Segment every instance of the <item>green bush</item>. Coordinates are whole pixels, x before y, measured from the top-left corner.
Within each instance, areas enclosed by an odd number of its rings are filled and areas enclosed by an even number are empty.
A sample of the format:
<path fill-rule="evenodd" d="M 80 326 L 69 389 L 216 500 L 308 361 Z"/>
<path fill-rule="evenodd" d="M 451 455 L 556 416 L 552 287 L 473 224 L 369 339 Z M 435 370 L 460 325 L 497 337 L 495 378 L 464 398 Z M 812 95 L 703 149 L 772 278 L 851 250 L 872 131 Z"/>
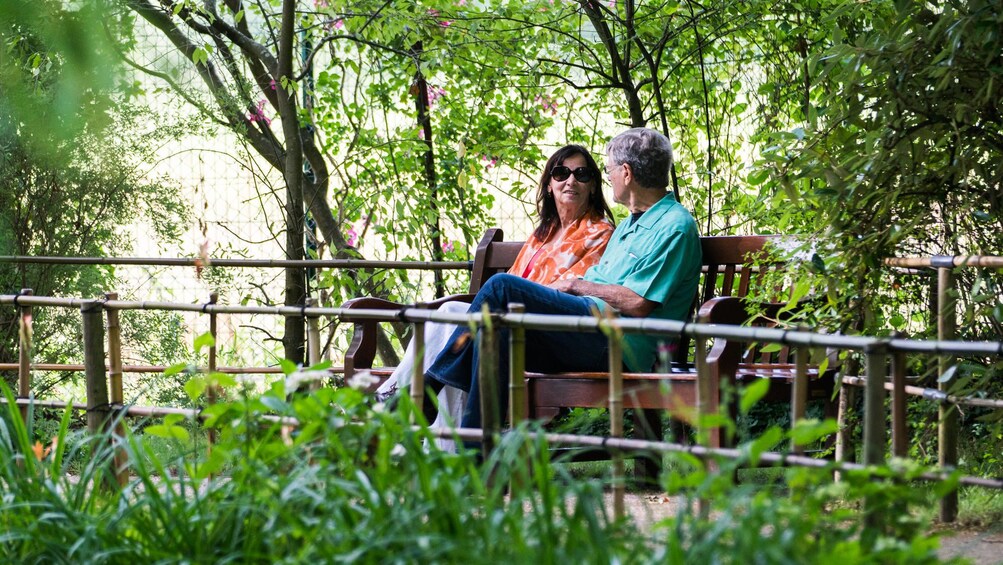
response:
<path fill-rule="evenodd" d="M 729 463 L 718 462 L 721 472 L 709 473 L 703 461 L 678 454 L 663 484 L 670 492 L 711 501 L 709 517 L 685 503 L 679 515 L 649 528 L 640 528 L 629 519 L 615 520 L 602 497 L 607 481 L 574 479 L 563 466 L 550 464 L 546 442 L 522 428 L 504 435 L 493 455 L 482 463 L 471 453 L 444 453 L 431 446 L 428 430 L 406 424 L 413 408 L 405 401 L 400 412 L 390 414 L 351 387 L 288 395 L 282 382 L 261 394 L 219 375 L 193 379 L 186 389 L 196 398 L 211 384 L 230 386 L 229 401 L 204 408 L 205 424 L 217 430 L 220 439 L 209 451 L 189 422 L 174 416 L 146 426 L 143 433 L 113 440 L 124 450 L 129 477 L 125 488 L 114 487 L 110 471 L 113 441 L 107 434 L 94 437 L 71 429 L 70 411 L 64 412 L 52 452 L 34 451 L 30 427 L 12 407 L 0 422 L 0 557 L 7 562 L 167 563 L 440 562 L 644 563 L 655 562 L 821 562 L 836 557 L 854 562 L 935 562 L 935 539 L 924 536 L 924 523 L 908 511 L 916 496 L 908 483 L 849 474 L 844 482 L 831 484 L 830 473 L 806 470 L 792 474 L 789 492 L 733 484 Z M 744 466 L 754 463 L 759 453 L 787 440 L 775 427 L 755 442 L 742 446 Z M 855 507 L 866 498 L 867 512 L 890 519 L 865 528 Z M 301 425 L 291 429 L 275 417 L 295 417 Z M 173 459 L 161 447 L 165 440 L 175 443 Z"/>

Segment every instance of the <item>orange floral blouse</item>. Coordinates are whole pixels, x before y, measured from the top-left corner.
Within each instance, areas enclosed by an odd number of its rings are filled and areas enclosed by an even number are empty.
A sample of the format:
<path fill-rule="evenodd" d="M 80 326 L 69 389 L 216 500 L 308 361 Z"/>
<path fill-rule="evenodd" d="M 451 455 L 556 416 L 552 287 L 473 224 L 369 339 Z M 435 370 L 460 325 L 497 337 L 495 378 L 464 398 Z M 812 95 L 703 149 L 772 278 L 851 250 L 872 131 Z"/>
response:
<path fill-rule="evenodd" d="M 566 230 L 561 241 L 547 245 L 532 234 L 521 250 L 508 273 L 545 285 L 560 280 L 581 277 L 589 267 L 597 264 L 612 235 L 615 226 L 606 219 L 595 219 L 582 217 Z"/>

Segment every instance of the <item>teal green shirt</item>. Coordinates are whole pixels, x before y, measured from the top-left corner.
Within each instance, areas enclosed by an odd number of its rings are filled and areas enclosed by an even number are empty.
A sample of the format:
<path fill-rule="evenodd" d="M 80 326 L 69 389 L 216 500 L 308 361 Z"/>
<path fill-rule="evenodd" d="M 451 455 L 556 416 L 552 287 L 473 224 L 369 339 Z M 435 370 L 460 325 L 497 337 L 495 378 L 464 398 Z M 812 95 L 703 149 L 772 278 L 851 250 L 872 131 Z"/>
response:
<path fill-rule="evenodd" d="M 617 226 L 599 263 L 585 272 L 584 280 L 602 284 L 616 284 L 628 288 L 647 300 L 659 303 L 649 317 L 682 321 L 686 319 L 696 294 L 702 262 L 701 245 L 695 220 L 670 192 L 631 224 L 629 218 Z M 654 365 L 659 337 L 627 333 L 624 342 L 624 363 L 633 372 L 650 372 Z M 591 297 L 603 311 L 612 307 L 595 297 Z"/>

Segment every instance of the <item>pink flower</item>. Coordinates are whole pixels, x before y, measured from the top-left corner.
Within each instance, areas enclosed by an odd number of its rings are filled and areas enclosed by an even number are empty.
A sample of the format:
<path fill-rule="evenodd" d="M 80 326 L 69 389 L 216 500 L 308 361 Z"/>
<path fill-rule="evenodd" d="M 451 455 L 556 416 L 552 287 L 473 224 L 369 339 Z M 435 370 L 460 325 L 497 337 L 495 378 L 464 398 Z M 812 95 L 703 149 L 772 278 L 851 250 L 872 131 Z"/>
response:
<path fill-rule="evenodd" d="M 467 0 L 458 0 L 456 4 L 458 6 L 465 6 L 467 2 Z"/>
<path fill-rule="evenodd" d="M 346 235 L 346 242 L 349 247 L 356 247 L 358 243 L 359 236 L 355 229 L 354 225 L 347 230 Z"/>
<path fill-rule="evenodd" d="M 252 122 L 260 122 L 270 126 L 271 119 L 264 114 L 264 106 L 267 100 L 263 99 L 257 103 L 256 108 L 247 114 L 247 119 Z"/>
<path fill-rule="evenodd" d="M 271 79 L 269 83 L 269 86 L 272 91 L 273 89 L 273 91 L 277 89 L 277 84 L 275 80 L 276 79 Z"/>
<path fill-rule="evenodd" d="M 556 115 L 558 106 L 557 102 L 550 98 L 545 98 L 539 95 L 535 98 L 535 102 L 539 103 L 541 107 L 545 112 L 549 110 L 552 115 Z"/>
<path fill-rule="evenodd" d="M 448 241 L 444 241 L 441 245 L 443 253 L 452 253 L 454 250 L 454 246 L 453 242 L 446 240 Z"/>
<path fill-rule="evenodd" d="M 436 101 L 438 99 L 446 94 L 447 92 L 444 88 L 436 86 L 429 85 L 427 88 L 428 99 L 429 101 L 429 106 L 433 105 Z"/>
<path fill-rule="evenodd" d="M 445 28 L 450 26 L 452 22 L 450 21 L 440 21 L 439 24 L 441 27 Z"/>
<path fill-rule="evenodd" d="M 334 22 L 334 25 L 335 29 L 341 29 L 344 27 L 344 23 L 343 19 L 339 19 Z"/>
<path fill-rule="evenodd" d="M 485 168 L 490 169 L 497 165 L 497 158 L 493 158 L 486 155 L 481 155 L 481 161 L 486 163 Z"/>

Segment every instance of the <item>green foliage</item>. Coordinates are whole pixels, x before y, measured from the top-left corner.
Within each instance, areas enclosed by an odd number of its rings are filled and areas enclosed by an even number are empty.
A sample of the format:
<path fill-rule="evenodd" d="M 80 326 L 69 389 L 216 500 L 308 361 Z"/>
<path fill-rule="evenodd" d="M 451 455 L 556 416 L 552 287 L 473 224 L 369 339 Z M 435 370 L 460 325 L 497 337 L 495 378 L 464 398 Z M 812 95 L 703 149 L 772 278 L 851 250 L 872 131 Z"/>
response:
<path fill-rule="evenodd" d="M 889 256 L 995 252 L 1000 248 L 1001 215 L 999 162 L 1003 148 L 998 133 L 1003 125 L 998 109 L 1003 96 L 1003 67 L 997 64 L 1003 41 L 996 32 L 1002 21 L 998 2 L 980 1 L 944 5 L 935 12 L 922 3 L 884 1 L 840 4 L 820 19 L 832 29 L 833 45 L 816 53 L 811 61 L 814 114 L 799 130 L 772 134 L 764 142 L 762 166 L 771 173 L 763 188 L 777 192 L 794 213 L 779 227 L 819 236 L 815 249 L 823 258 L 827 274 L 840 284 L 837 307 L 843 316 L 867 320 L 866 332 L 885 325 L 878 304 L 890 294 L 882 280 L 881 260 Z M 972 336 L 999 335 L 1000 325 L 991 312 L 995 302 L 984 299 L 981 289 L 999 289 L 999 274 L 966 270 L 962 294 L 967 305 Z M 814 223 L 798 223 L 798 215 Z"/>
<path fill-rule="evenodd" d="M 113 56 L 113 31 L 117 26 L 101 12 L 98 0 L 86 0 L 70 3 L 53 0 L 8 0 L 0 4 L 0 135 L 6 137 L 16 132 L 32 148 L 45 156 L 51 139 L 69 141 L 82 132 L 99 130 L 107 121 L 106 113 L 112 105 L 110 97 L 116 84 L 115 66 L 108 64 Z"/>
<path fill-rule="evenodd" d="M 282 382 L 262 394 L 229 378 L 208 379 L 228 388 L 231 400 L 204 408 L 205 425 L 218 431 L 218 441 L 207 454 L 200 434 L 190 434 L 190 422 L 175 414 L 113 443 L 106 434 L 92 437 L 70 431 L 70 410 L 65 411 L 50 451 L 32 446 L 31 419 L 24 423 L 7 390 L 8 408 L 0 421 L 0 484 L 6 494 L 0 501 L 0 555 L 11 561 L 161 562 L 188 559 L 197 562 L 399 561 L 404 562 L 681 562 L 826 562 L 835 558 L 852 562 L 936 562 L 936 537 L 924 534 L 925 522 L 910 510 L 927 492 L 896 476 L 916 477 L 919 467 L 878 470 L 881 480 L 868 473 L 847 473 L 843 482 L 831 483 L 831 470 L 801 470 L 789 475 L 790 491 L 732 484 L 732 465 L 748 465 L 785 439 L 777 428 L 741 450 L 745 457 L 735 463 L 719 462 L 720 472 L 709 472 L 706 463 L 684 453 L 673 456 L 674 468 L 663 480 L 670 493 L 710 500 L 713 520 L 682 503 L 679 514 L 645 531 L 628 520 L 613 521 L 606 508 L 601 481 L 579 479 L 549 462 L 546 442 L 528 438 L 525 427 L 505 435 L 494 454 L 480 465 L 471 454 L 448 454 L 431 447 L 428 430 L 406 424 L 413 408 L 405 400 L 400 413 L 387 413 L 352 388 L 318 390 L 311 394 L 288 396 Z M 130 481 L 122 490 L 111 486 L 108 471 L 114 444 L 125 450 Z M 861 505 L 876 518 L 873 526 L 865 526 L 855 506 Z M 295 418 L 300 424 L 288 430 L 277 416 Z M 163 441 L 175 445 L 166 456 Z"/>
<path fill-rule="evenodd" d="M 136 135 L 141 120 L 159 121 L 124 104 L 102 135 L 81 134 L 71 142 L 49 135 L 44 158 L 30 148 L 24 135 L 8 131 L 0 135 L 0 234 L 0 255 L 101 256 L 127 254 L 132 243 L 124 229 L 134 222 L 146 222 L 154 238 L 168 243 L 179 239 L 185 210 L 176 188 L 163 179 L 145 179 L 138 162 L 148 155 L 153 135 Z M 6 293 L 16 293 L 22 288 L 32 288 L 36 295 L 98 296 L 113 287 L 115 270 L 107 266 L 79 266 L 7 263 L 0 265 L 0 287 Z M 36 309 L 35 359 L 51 361 L 63 360 L 79 347 L 74 337 L 79 331 L 78 313 L 48 308 Z M 14 310 L 5 310 L 0 328 L 0 358 L 6 361 L 16 360 L 16 326 L 13 322 Z M 43 135 L 36 131 L 31 135 L 37 142 Z M 137 317 L 127 321 L 141 323 Z"/>

